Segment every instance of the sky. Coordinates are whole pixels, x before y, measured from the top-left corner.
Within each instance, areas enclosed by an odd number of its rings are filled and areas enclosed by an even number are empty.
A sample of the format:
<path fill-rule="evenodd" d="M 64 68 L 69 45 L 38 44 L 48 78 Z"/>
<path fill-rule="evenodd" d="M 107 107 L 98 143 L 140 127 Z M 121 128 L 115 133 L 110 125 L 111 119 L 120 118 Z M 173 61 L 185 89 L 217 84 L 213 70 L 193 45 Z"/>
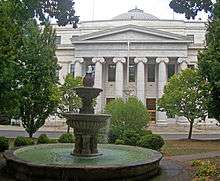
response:
<path fill-rule="evenodd" d="M 184 15 L 182 15 L 174 13 L 174 16 L 171 8 L 170 10 L 169 3 L 172 0 L 75 0 L 75 5 L 76 15 L 80 16 L 80 21 L 101 20 L 105 20 L 112 19 L 113 17 L 125 12 L 136 7 L 143 10 L 147 13 L 154 15 L 159 18 L 162 19 L 173 19 L 184 19 Z M 205 13 L 201 13 L 196 17 L 197 21 L 200 17 L 203 20 L 207 20 L 207 16 Z"/>

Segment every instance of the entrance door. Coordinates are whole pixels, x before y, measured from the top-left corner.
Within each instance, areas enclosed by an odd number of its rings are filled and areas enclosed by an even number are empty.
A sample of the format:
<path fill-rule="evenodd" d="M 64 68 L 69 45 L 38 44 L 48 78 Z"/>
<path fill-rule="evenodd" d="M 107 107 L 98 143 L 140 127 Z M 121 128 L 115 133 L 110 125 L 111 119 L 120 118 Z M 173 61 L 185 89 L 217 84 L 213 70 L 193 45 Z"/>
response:
<path fill-rule="evenodd" d="M 156 122 L 156 99 L 154 98 L 149 98 L 147 99 L 146 100 L 146 104 L 150 117 L 150 121 L 152 122 Z"/>

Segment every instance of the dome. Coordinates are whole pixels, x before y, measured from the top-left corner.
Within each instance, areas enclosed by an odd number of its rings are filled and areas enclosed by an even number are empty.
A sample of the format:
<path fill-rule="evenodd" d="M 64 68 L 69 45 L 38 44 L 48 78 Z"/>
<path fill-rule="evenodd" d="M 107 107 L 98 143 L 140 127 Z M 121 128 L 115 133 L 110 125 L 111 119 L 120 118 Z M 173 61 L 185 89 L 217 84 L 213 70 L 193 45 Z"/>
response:
<path fill-rule="evenodd" d="M 137 8 L 130 10 L 126 13 L 121 14 L 113 18 L 113 20 L 158 20 L 158 18 L 153 15 L 146 13 L 142 10 Z"/>

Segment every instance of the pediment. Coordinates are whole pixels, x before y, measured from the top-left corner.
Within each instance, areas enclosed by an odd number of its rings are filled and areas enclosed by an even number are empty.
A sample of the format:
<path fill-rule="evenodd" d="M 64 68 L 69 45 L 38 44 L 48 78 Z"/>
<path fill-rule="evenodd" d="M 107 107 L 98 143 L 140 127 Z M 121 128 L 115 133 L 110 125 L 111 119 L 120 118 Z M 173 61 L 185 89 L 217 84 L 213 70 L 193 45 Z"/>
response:
<path fill-rule="evenodd" d="M 125 25 L 127 26 L 122 26 L 105 30 L 81 36 L 80 35 L 77 39 L 71 40 L 74 42 L 72 43 L 83 42 L 118 42 L 122 41 L 122 42 L 126 41 L 151 42 L 180 42 L 187 43 L 192 41 L 188 38 L 188 37 L 176 34 L 163 31 L 155 29 L 147 28 L 141 26 L 129 25 Z"/>

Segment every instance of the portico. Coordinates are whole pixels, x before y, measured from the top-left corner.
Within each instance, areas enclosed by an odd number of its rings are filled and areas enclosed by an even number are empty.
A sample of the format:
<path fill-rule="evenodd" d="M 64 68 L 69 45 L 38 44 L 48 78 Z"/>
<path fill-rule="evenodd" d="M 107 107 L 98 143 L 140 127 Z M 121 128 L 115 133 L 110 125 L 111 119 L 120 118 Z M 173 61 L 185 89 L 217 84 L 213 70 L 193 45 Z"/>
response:
<path fill-rule="evenodd" d="M 156 112 L 156 102 L 163 94 L 164 87 L 169 77 L 176 73 L 180 72 L 188 67 L 196 64 L 198 49 L 203 48 L 202 43 L 203 39 L 198 39 L 196 34 L 192 39 L 191 33 L 201 32 L 201 26 L 194 27 L 190 29 L 185 22 L 173 21 L 163 21 L 140 10 L 135 9 L 125 13 L 122 17 L 118 16 L 112 20 L 88 22 L 84 23 L 76 32 L 77 36 L 74 35 L 71 39 L 71 44 L 74 53 L 70 67 L 74 67 L 71 70 L 75 77 L 84 75 L 90 65 L 94 71 L 95 83 L 95 87 L 104 89 L 102 93 L 97 99 L 96 112 L 102 112 L 106 104 L 113 99 L 120 97 L 125 99 L 129 96 L 136 96 L 150 110 L 153 117 L 156 117 L 156 123 L 163 125 L 167 124 L 167 120 L 172 120 L 163 112 Z M 136 19 L 130 19 L 132 14 Z M 97 28 L 91 31 L 93 26 Z M 121 20 L 119 18 L 126 18 Z M 79 33 L 84 31 L 84 33 Z"/>

